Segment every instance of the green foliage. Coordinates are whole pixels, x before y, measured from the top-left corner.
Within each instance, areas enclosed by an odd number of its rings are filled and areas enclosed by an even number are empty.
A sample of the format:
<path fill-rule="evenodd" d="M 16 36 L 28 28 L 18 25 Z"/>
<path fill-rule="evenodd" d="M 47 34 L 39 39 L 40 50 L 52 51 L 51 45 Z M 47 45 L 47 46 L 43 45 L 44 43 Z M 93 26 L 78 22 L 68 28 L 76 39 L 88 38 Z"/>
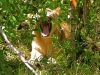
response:
<path fill-rule="evenodd" d="M 100 30 L 100 1 L 98 0 L 88 0 L 89 2 L 89 6 L 88 4 L 87 11 L 88 11 L 85 19 L 86 19 L 86 24 L 84 24 L 83 16 L 83 12 L 86 10 L 83 11 L 84 0 L 77 0 L 77 6 L 75 9 L 75 18 L 74 18 L 77 25 L 75 25 L 75 35 L 75 52 L 74 54 L 76 55 L 75 60 L 73 60 L 73 56 L 71 43 L 70 40 L 68 41 L 63 40 L 60 44 L 59 41 L 58 41 L 59 38 L 55 36 L 52 37 L 52 39 L 54 43 L 54 47 L 59 49 L 59 50 L 63 52 L 63 53 L 59 55 L 56 59 L 57 63 L 55 64 L 49 63 L 51 64 L 47 64 L 48 60 L 47 59 L 43 59 L 41 62 L 42 70 L 42 75 L 91 75 L 100 75 L 100 34 L 99 36 Z M 33 26 L 33 19 L 31 20 L 27 18 L 27 14 L 31 13 L 33 14 L 38 13 L 38 10 L 39 8 L 43 8 L 43 13 L 39 13 L 42 17 L 40 19 L 38 23 L 44 20 L 46 20 L 45 15 L 46 14 L 45 9 L 48 8 L 54 9 L 59 6 L 61 7 L 61 13 L 57 22 L 54 18 L 51 23 L 55 23 L 56 22 L 59 26 L 61 21 L 68 21 L 66 22 L 70 23 L 71 19 L 68 18 L 68 15 L 70 15 L 70 0 L 64 0 L 63 4 L 62 2 L 61 4 L 61 0 L 33 0 L 33 2 L 31 2 L 31 0 L 26 1 L 28 2 L 24 2 L 24 0 L 0 0 L 0 26 L 6 34 L 9 39 L 14 46 L 16 46 L 25 57 L 27 59 L 29 59 L 29 51 L 27 51 L 31 49 L 31 42 L 34 36 L 34 35 L 31 34 L 34 29 Z M 33 74 L 20 60 L 8 47 L 1 35 L 0 33 L 0 75 L 33 75 Z M 23 21 L 28 20 L 30 21 L 30 25 L 18 31 L 17 28 Z M 57 43 L 56 43 L 57 41 L 59 42 Z"/>

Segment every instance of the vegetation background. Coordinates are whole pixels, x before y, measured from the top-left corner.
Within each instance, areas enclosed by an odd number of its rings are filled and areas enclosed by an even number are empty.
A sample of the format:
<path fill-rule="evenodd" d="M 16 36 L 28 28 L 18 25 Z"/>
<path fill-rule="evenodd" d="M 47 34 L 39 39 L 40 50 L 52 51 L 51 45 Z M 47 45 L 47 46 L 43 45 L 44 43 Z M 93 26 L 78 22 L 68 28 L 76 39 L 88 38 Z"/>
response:
<path fill-rule="evenodd" d="M 58 24 L 58 26 L 61 21 L 67 21 L 70 25 L 71 23 L 71 40 L 67 41 L 63 41 L 62 45 L 61 43 L 55 44 L 55 41 L 57 41 L 57 39 L 56 37 L 52 37 L 54 44 L 54 46 L 65 52 L 56 58 L 57 62 L 56 64 L 51 64 L 53 63 L 48 64 L 45 62 L 45 58 L 42 63 L 41 61 L 42 69 L 42 75 L 100 75 L 100 1 L 98 0 L 77 0 L 77 6 L 75 7 L 73 6 L 71 1 L 69 0 L 0 0 L 0 26 L 6 34 L 9 39 L 14 46 L 19 50 L 24 57 L 28 60 L 30 56 L 31 44 L 31 42 L 34 36 L 32 35 L 31 34 L 34 29 L 32 28 L 33 26 L 33 19 L 29 19 L 27 18 L 27 14 L 31 13 L 33 14 L 38 13 L 38 9 L 43 8 L 43 9 L 48 8 L 54 9 L 59 6 L 61 7 L 61 13 L 58 20 L 59 20 Z M 5 42 L 0 33 L 0 75 L 34 75 L 22 62 L 19 58 L 8 46 Z M 18 31 L 17 29 L 20 24 L 26 20 L 28 20 L 30 21 L 30 25 Z M 45 11 L 40 15 L 45 15 Z M 41 20 L 45 19 L 46 18 L 42 17 Z M 69 19 L 68 16 L 68 15 L 71 15 Z M 52 21 L 55 22 L 55 20 Z M 37 69 L 36 69 L 37 71 L 39 70 Z"/>

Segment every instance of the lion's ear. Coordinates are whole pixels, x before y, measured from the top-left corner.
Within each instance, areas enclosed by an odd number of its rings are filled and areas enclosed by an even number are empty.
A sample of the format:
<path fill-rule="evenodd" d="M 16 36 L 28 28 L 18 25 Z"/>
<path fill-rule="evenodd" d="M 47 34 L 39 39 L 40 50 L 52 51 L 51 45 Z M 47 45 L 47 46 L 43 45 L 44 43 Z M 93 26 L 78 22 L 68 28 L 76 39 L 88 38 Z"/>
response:
<path fill-rule="evenodd" d="M 50 18 L 58 18 L 60 14 L 61 10 L 61 9 L 62 8 L 58 7 L 55 9 L 51 10 L 50 8 L 46 8 L 46 12 L 47 12 L 46 16 Z"/>

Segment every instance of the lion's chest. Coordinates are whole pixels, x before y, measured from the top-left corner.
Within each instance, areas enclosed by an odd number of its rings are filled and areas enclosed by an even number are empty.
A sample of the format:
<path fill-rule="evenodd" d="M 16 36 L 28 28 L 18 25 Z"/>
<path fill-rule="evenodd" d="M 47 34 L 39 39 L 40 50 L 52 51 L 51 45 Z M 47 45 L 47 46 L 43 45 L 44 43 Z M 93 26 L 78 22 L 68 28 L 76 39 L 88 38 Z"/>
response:
<path fill-rule="evenodd" d="M 51 56 L 52 52 L 52 39 L 48 37 L 44 37 L 40 38 L 35 38 L 33 42 L 32 41 L 32 46 L 35 46 L 31 48 L 34 48 L 44 56 L 48 56 L 46 57 Z"/>

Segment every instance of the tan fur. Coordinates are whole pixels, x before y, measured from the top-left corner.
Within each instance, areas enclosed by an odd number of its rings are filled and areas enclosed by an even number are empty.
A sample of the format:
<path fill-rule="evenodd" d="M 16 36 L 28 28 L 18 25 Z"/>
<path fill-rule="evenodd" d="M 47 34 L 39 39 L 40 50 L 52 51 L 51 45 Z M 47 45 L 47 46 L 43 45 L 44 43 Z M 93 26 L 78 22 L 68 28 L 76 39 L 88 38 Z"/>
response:
<path fill-rule="evenodd" d="M 40 36 L 42 35 L 37 32 L 39 31 L 34 31 L 34 35 L 36 35 L 36 36 L 33 41 L 32 43 L 32 47 L 31 58 L 30 60 L 34 60 L 41 56 L 46 57 L 55 57 L 57 54 L 57 49 L 55 49 L 53 48 L 52 39 L 51 40 L 52 35 L 56 35 L 57 36 L 61 39 L 64 40 L 62 39 L 67 40 L 71 37 L 70 36 L 71 27 L 67 22 L 63 21 L 65 22 L 61 22 L 60 27 L 57 25 L 57 23 L 52 24 L 52 28 L 49 36 L 44 37 Z M 56 18 L 57 19 L 60 14 L 61 8 L 59 7 L 55 8 L 57 9 L 52 10 L 48 8 L 46 9 L 47 13 L 47 15 L 46 15 L 48 19 L 51 19 L 52 21 L 52 18 Z M 36 23 L 35 26 L 36 28 Z"/>
<path fill-rule="evenodd" d="M 61 8 L 59 7 L 56 8 L 52 10 L 49 8 L 46 9 L 47 15 L 46 16 L 51 19 L 53 18 L 57 19 L 56 24 L 55 22 L 52 26 L 52 30 L 50 34 L 51 37 L 53 34 L 60 38 L 61 39 L 65 39 L 66 40 L 70 39 L 71 25 L 70 25 L 65 21 L 64 21 L 60 23 L 60 28 L 57 24 L 58 20 L 58 18 L 61 12 Z"/>
<path fill-rule="evenodd" d="M 61 25 L 61 29 L 63 32 L 64 33 L 63 38 L 67 40 L 70 39 L 71 28 L 71 24 L 70 26 L 67 22 L 61 22 L 60 27 Z"/>
<path fill-rule="evenodd" d="M 70 38 L 71 29 L 71 25 L 70 25 L 66 22 L 65 21 L 60 23 L 60 27 L 57 27 L 59 26 L 55 24 L 53 25 L 52 26 L 52 30 L 50 34 L 50 36 L 54 35 L 58 37 L 59 39 L 64 40 L 69 40 Z"/>
<path fill-rule="evenodd" d="M 61 8 L 59 7 L 55 8 L 57 9 L 51 10 L 50 8 L 46 8 L 46 12 L 47 12 L 46 16 L 50 18 L 58 18 L 59 14 L 60 16 Z"/>
<path fill-rule="evenodd" d="M 42 37 L 41 34 L 40 36 L 36 30 L 34 33 L 36 36 L 34 39 L 34 40 L 41 48 L 42 49 L 36 48 L 44 57 L 47 56 L 48 57 L 49 56 L 50 57 L 52 50 L 52 41 L 50 37 Z"/>

